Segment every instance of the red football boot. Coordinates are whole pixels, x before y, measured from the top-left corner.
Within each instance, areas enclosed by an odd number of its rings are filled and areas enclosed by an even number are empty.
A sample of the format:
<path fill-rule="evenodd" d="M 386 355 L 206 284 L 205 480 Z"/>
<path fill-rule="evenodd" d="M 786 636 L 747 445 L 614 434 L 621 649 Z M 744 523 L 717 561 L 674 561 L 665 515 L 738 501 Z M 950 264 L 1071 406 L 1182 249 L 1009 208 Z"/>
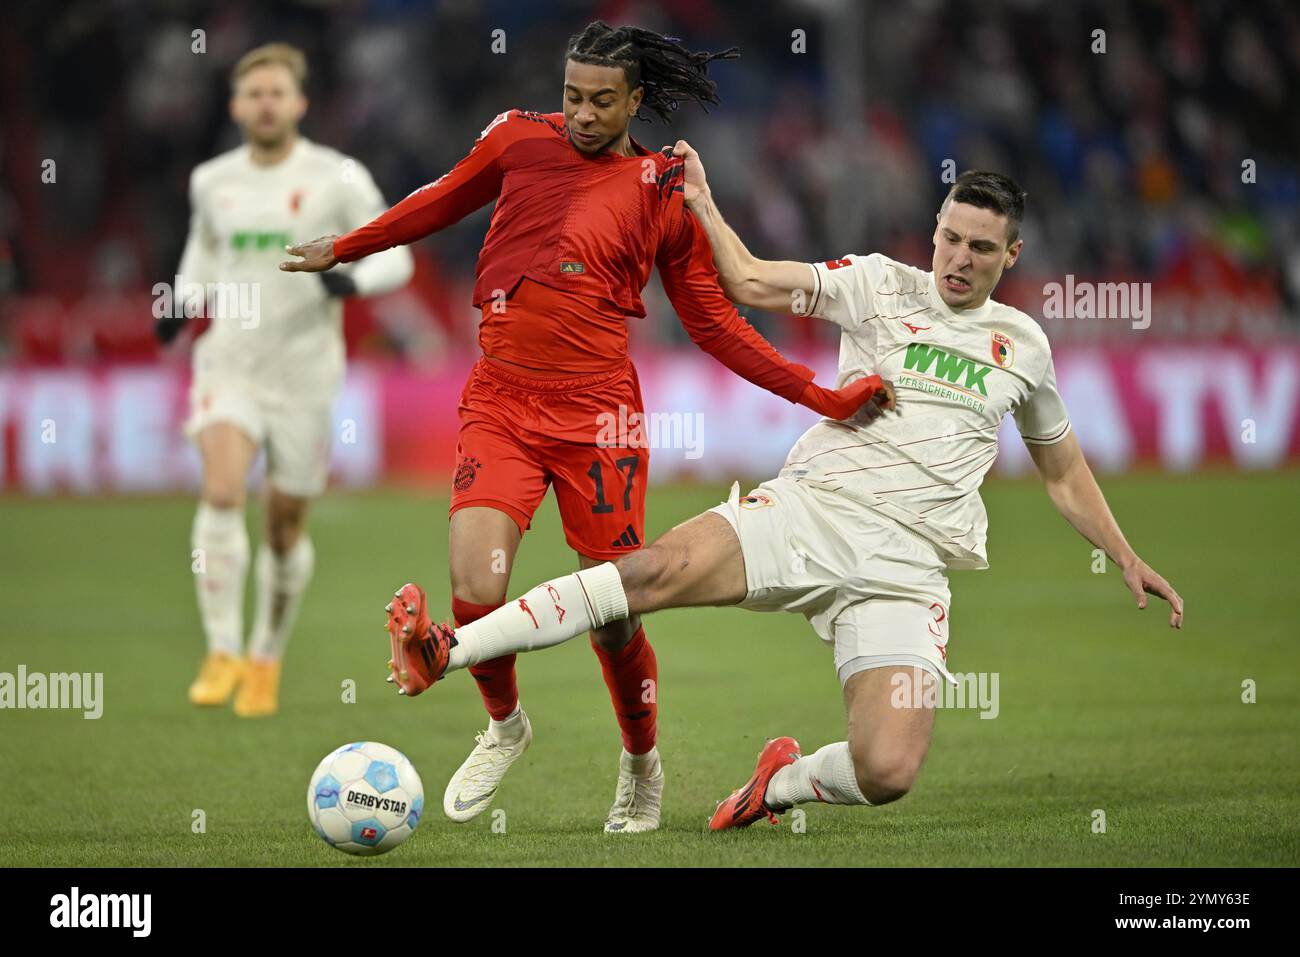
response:
<path fill-rule="evenodd" d="M 716 831 L 732 828 L 743 828 L 766 816 L 773 825 L 778 823 L 776 813 L 764 803 L 765 792 L 772 777 L 782 768 L 794 763 L 801 755 L 800 745 L 791 737 L 780 737 L 768 741 L 759 755 L 754 773 L 746 784 L 720 803 L 710 821 L 710 830 Z"/>
<path fill-rule="evenodd" d="M 399 685 L 399 693 L 413 697 L 423 692 L 443 676 L 448 663 L 450 650 L 456 643 L 453 629 L 447 625 L 434 625 L 428 616 L 425 592 L 418 585 L 408 583 L 395 593 L 394 600 L 385 607 L 392 659 L 387 663 L 392 673 L 388 680 Z"/>

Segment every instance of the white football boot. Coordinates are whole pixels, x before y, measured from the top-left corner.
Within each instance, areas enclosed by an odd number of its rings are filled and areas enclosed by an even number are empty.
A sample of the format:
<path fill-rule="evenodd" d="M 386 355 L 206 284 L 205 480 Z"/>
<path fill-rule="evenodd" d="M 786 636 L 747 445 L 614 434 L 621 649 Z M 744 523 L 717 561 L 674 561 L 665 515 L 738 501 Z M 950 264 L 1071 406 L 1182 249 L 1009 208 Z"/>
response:
<path fill-rule="evenodd" d="M 504 722 L 505 727 L 495 730 L 491 727 L 476 735 L 476 746 L 450 780 L 444 794 L 444 811 L 448 818 L 458 823 L 467 822 L 483 812 L 490 804 L 502 779 L 512 764 L 527 750 L 532 740 L 532 727 L 521 706 L 517 715 Z"/>
<path fill-rule="evenodd" d="M 637 833 L 655 830 L 659 828 L 664 777 L 657 749 L 653 748 L 644 755 L 634 756 L 623 749 L 620 758 L 620 769 L 615 798 L 604 827 L 605 833 Z"/>

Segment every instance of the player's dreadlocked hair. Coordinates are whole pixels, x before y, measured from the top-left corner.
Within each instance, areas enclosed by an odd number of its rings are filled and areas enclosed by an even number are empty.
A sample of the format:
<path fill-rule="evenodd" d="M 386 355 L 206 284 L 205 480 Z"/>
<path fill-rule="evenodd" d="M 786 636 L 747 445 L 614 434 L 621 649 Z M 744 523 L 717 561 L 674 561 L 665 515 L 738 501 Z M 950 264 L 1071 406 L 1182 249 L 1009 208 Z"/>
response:
<path fill-rule="evenodd" d="M 718 53 L 690 51 L 673 38 L 632 26 L 613 28 L 601 20 L 591 22 L 580 34 L 571 37 L 566 52 L 566 60 L 601 66 L 622 67 L 630 90 L 644 87 L 641 109 L 649 109 L 666 123 L 683 99 L 694 99 L 707 113 L 707 105 L 718 105 L 716 85 L 707 75 L 707 64 L 714 60 L 735 59 L 740 55 L 737 46 Z"/>

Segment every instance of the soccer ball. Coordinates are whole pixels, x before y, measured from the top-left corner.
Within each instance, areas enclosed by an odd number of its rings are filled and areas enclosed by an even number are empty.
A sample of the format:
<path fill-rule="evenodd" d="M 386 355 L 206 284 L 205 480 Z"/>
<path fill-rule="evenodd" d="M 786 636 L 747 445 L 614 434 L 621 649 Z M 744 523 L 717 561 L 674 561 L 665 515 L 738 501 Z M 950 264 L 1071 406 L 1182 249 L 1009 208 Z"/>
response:
<path fill-rule="evenodd" d="M 307 792 L 307 808 L 310 821 L 321 838 L 332 847 L 350 854 L 366 856 L 382 854 L 404 842 L 418 825 L 423 809 L 423 788 L 421 780 L 413 765 L 400 751 L 376 741 L 346 744 L 327 755 L 313 773 Z"/>

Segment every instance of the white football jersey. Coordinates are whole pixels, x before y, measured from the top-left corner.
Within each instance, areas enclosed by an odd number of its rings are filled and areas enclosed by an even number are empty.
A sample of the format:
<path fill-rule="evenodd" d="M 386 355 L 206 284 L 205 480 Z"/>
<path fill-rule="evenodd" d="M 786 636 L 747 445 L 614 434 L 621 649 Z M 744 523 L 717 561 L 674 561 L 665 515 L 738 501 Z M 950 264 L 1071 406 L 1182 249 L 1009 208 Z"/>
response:
<path fill-rule="evenodd" d="M 937 546 L 948 568 L 986 568 L 987 517 L 978 489 L 997 454 L 997 434 L 1001 420 L 1010 411 L 1027 443 L 1051 444 L 1066 438 L 1071 424 L 1057 388 L 1048 340 L 1038 324 L 1022 312 L 990 300 L 978 309 L 954 312 L 941 299 L 931 273 L 874 254 L 809 265 L 814 273 L 809 313 L 842 326 L 837 387 L 872 373 L 894 382 L 898 410 L 868 424 L 861 414 L 841 423 L 825 418 L 808 430 L 793 447 L 780 474 L 849 496 L 915 530 Z"/>
<path fill-rule="evenodd" d="M 387 207 L 368 171 L 357 161 L 300 137 L 287 156 L 273 167 L 254 164 L 246 144 L 195 167 L 190 180 L 191 225 L 178 274 L 178 299 L 203 286 L 211 328 L 195 343 L 194 374 L 224 376 L 255 385 L 259 391 L 300 399 L 330 401 L 345 369 L 341 300 L 329 297 L 318 274 L 281 272 L 286 245 L 349 231 L 368 222 Z M 386 292 L 405 284 L 414 269 L 408 248 L 394 247 L 347 268 L 362 296 Z"/>

